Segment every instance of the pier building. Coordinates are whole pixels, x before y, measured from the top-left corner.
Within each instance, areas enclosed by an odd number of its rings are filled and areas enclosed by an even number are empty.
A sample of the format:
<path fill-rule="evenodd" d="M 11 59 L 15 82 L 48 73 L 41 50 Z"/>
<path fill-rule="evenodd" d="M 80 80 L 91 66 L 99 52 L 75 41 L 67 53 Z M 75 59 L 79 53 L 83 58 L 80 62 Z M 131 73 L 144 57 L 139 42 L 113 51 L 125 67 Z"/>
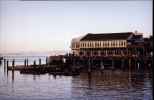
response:
<path fill-rule="evenodd" d="M 89 33 L 82 37 L 78 38 L 76 38 L 72 39 L 71 47 L 72 51 L 75 56 L 130 56 L 128 55 L 135 56 L 143 55 L 145 54 L 144 47 L 144 39 L 142 33 L 132 32 L 122 32 L 118 33 Z"/>

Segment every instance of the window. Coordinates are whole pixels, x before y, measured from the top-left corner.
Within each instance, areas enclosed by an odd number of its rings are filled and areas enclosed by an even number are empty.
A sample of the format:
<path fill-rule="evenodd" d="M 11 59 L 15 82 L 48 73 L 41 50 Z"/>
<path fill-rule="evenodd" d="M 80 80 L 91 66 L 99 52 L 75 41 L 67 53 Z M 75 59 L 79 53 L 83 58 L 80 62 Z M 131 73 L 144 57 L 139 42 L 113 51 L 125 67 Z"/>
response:
<path fill-rule="evenodd" d="M 112 45 L 115 46 L 114 40 Z"/>
<path fill-rule="evenodd" d="M 117 41 L 115 41 L 115 48 L 117 45 Z"/>
<path fill-rule="evenodd" d="M 123 46 L 123 41 L 121 41 L 121 46 Z"/>
<path fill-rule="evenodd" d="M 104 44 L 106 48 L 107 44 L 107 43 L 105 42 Z"/>
<path fill-rule="evenodd" d="M 124 40 L 124 46 L 126 46 L 126 42 Z"/>
<path fill-rule="evenodd" d="M 109 46 L 109 42 L 107 40 L 107 45 L 106 43 L 107 47 Z"/>

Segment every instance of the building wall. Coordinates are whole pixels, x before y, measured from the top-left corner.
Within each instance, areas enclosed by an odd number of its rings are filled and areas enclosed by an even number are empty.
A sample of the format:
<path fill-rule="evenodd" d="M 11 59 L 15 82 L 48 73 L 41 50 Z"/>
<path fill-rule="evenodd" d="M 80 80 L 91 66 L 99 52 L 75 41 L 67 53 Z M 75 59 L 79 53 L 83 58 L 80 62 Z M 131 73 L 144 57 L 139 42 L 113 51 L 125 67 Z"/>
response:
<path fill-rule="evenodd" d="M 74 55 L 78 56 L 79 55 L 79 51 L 80 43 L 79 41 L 73 41 L 71 44 L 71 48 Z"/>
<path fill-rule="evenodd" d="M 71 49 L 72 49 L 74 55 L 79 56 L 79 55 L 88 56 L 92 56 L 96 55 L 99 56 L 103 56 L 107 55 L 106 56 L 110 54 L 114 54 L 117 55 L 121 53 L 122 53 L 122 51 L 118 51 L 118 48 L 126 48 L 127 46 L 127 40 L 109 40 L 111 41 L 107 40 L 109 41 L 73 41 L 71 45 Z M 92 50 L 89 50 L 90 49 Z"/>

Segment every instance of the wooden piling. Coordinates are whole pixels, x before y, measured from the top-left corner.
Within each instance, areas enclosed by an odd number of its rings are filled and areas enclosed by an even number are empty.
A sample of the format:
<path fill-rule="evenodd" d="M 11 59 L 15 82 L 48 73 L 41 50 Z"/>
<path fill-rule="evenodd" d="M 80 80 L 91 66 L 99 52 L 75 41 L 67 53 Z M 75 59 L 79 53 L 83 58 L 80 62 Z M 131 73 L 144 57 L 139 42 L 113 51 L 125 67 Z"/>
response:
<path fill-rule="evenodd" d="M 39 59 L 39 66 L 41 66 L 41 59 Z"/>
<path fill-rule="evenodd" d="M 90 57 L 88 60 L 88 73 L 91 73 L 91 68 L 90 61 Z"/>
<path fill-rule="evenodd" d="M 131 58 L 129 58 L 129 71 L 131 71 Z"/>
<path fill-rule="evenodd" d="M 24 61 L 24 66 L 26 67 L 27 66 L 26 63 L 26 58 Z"/>
<path fill-rule="evenodd" d="M 92 82 L 92 76 L 91 72 L 88 72 L 88 86 L 91 90 L 92 86 L 91 88 Z"/>
<path fill-rule="evenodd" d="M 26 65 L 28 68 L 28 59 L 26 59 Z"/>
<path fill-rule="evenodd" d="M 99 71 L 103 71 L 104 69 L 104 65 L 102 60 L 100 63 L 100 68 L 101 70 Z"/>
<path fill-rule="evenodd" d="M 33 65 L 35 69 L 36 66 L 36 61 L 34 59 Z"/>
<path fill-rule="evenodd" d="M 48 57 L 46 57 L 46 65 L 48 65 Z"/>
<path fill-rule="evenodd" d="M 114 69 L 114 59 L 112 57 L 112 69 Z"/>
<path fill-rule="evenodd" d="M 6 59 L 4 59 L 4 68 L 6 68 Z"/>
<path fill-rule="evenodd" d="M 12 83 L 14 83 L 14 70 L 12 70 Z"/>
<path fill-rule="evenodd" d="M 15 60 L 13 58 L 12 65 L 12 70 L 14 70 L 15 64 Z"/>
<path fill-rule="evenodd" d="M 8 71 L 9 62 L 7 59 L 7 69 Z"/>
<path fill-rule="evenodd" d="M 138 61 L 137 64 L 137 70 L 141 69 L 140 68 L 140 61 Z"/>
<path fill-rule="evenodd" d="M 123 59 L 121 59 L 121 68 L 124 69 L 124 64 L 125 60 Z"/>

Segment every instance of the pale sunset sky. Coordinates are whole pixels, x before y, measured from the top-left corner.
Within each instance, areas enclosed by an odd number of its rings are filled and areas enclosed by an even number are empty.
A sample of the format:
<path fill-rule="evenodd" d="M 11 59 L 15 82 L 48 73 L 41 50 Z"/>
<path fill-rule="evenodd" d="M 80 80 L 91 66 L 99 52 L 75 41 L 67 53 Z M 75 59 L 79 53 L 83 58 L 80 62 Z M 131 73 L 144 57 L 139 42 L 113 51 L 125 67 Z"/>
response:
<path fill-rule="evenodd" d="M 152 34 L 152 0 L 142 0 L 132 1 L 134 0 L 126 1 L 119 0 L 103 1 L 57 1 L 59 2 L 53 1 L 31 1 L 9 0 L 0 0 L 0 53 L 16 52 L 20 52 L 39 51 L 62 50 L 69 50 L 71 41 L 72 38 L 84 35 L 88 33 L 99 33 L 122 32 L 133 32 L 136 30 L 142 33 L 145 38 Z"/>

